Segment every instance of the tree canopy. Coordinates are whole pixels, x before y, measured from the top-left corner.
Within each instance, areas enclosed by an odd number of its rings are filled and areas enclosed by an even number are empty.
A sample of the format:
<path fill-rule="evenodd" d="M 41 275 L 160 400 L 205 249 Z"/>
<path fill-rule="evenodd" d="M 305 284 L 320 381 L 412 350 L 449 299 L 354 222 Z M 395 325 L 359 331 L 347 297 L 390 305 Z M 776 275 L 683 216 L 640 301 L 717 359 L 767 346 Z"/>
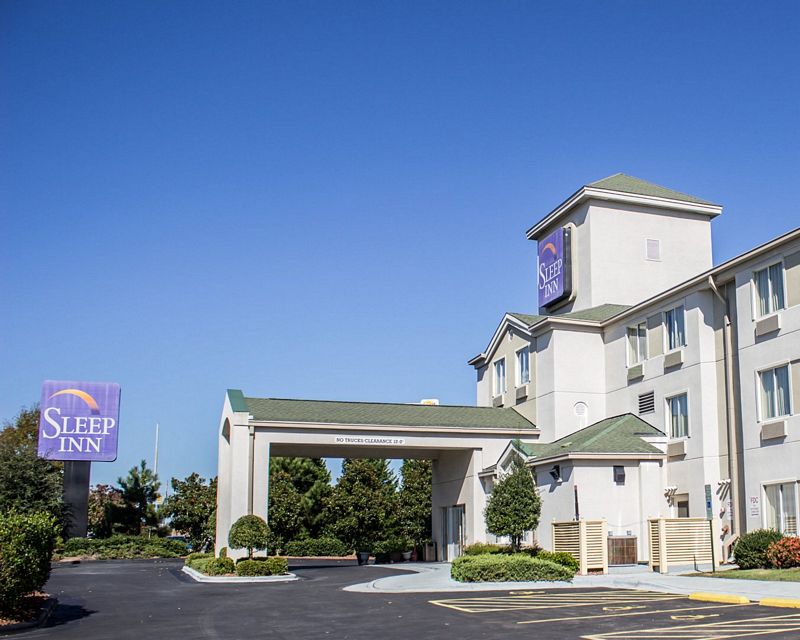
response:
<path fill-rule="evenodd" d="M 432 488 L 432 461 L 426 460 L 405 459 L 402 464 L 401 469 L 402 485 L 398 495 L 400 528 L 402 535 L 413 543 L 417 548 L 423 544 L 431 538 Z"/>
<path fill-rule="evenodd" d="M 538 525 L 541 509 L 541 501 L 531 473 L 522 463 L 515 462 L 510 473 L 498 481 L 488 499 L 484 514 L 487 530 L 495 536 L 510 536 L 512 551 L 518 551 L 522 537 L 526 531 L 534 530 Z"/>
<path fill-rule="evenodd" d="M 216 510 L 217 484 L 216 478 L 207 481 L 197 473 L 193 473 L 183 480 L 173 478 L 171 482 L 172 494 L 165 501 L 160 511 L 161 515 L 171 518 L 171 524 L 174 529 L 185 534 L 195 550 L 204 549 L 214 542 L 214 532 L 209 525 Z"/>
<path fill-rule="evenodd" d="M 325 524 L 323 515 L 326 503 L 332 491 L 330 483 L 331 477 L 324 461 L 320 458 L 284 457 L 275 457 L 270 459 L 270 495 L 269 516 L 271 528 L 278 526 L 273 518 L 273 513 L 280 512 L 282 517 L 288 517 L 290 521 L 294 518 L 294 507 L 291 508 L 291 515 L 284 510 L 290 506 L 287 501 L 299 497 L 300 517 L 299 528 L 288 522 L 284 525 L 279 525 L 284 529 L 283 540 L 289 540 L 288 533 L 293 530 L 293 535 L 316 537 L 321 534 Z M 292 485 L 294 492 L 290 491 L 286 481 Z"/>
<path fill-rule="evenodd" d="M 0 511 L 15 511 L 22 513 L 47 512 L 56 518 L 62 532 L 67 528 L 67 510 L 63 500 L 63 463 L 38 458 L 38 438 L 39 412 L 38 405 L 23 410 L 11 421 L 5 422 L 0 433 Z"/>
<path fill-rule="evenodd" d="M 127 476 L 118 478 L 124 504 L 120 512 L 120 526 L 124 533 L 139 535 L 149 528 L 158 527 L 159 518 L 155 505 L 160 485 L 157 475 L 147 465 L 146 461 L 142 460 L 139 466 L 130 469 Z"/>

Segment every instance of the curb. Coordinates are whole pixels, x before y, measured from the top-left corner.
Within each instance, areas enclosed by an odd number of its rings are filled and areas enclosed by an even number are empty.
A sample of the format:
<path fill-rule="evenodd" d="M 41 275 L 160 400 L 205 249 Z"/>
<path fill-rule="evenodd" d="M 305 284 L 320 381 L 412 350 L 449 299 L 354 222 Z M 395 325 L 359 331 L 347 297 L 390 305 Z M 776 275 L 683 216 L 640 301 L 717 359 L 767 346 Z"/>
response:
<path fill-rule="evenodd" d="M 764 598 L 759 601 L 759 605 L 770 607 L 793 608 L 800 608 L 800 599 L 769 598 Z"/>
<path fill-rule="evenodd" d="M 254 576 L 250 577 L 240 576 L 207 576 L 189 567 L 184 565 L 181 570 L 197 582 L 206 583 L 226 584 L 231 583 L 235 584 L 250 583 L 279 583 L 295 581 L 299 579 L 295 574 L 291 573 L 286 575 L 268 576 Z"/>
<path fill-rule="evenodd" d="M 0 635 L 4 636 L 31 629 L 41 627 L 49 618 L 58 603 L 57 598 L 49 597 L 42 608 L 37 618 L 33 621 L 14 624 L 0 629 Z"/>
<path fill-rule="evenodd" d="M 728 604 L 749 604 L 750 600 L 745 596 L 730 594 L 697 592 L 689 594 L 689 599 L 693 600 L 710 602 Z"/>

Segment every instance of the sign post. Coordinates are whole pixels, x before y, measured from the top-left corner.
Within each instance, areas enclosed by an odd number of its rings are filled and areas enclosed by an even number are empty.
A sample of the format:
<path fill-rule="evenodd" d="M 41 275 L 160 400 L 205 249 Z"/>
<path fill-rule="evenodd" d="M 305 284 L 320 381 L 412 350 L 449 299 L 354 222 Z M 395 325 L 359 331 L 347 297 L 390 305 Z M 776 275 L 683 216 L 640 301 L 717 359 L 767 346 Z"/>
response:
<path fill-rule="evenodd" d="M 46 380 L 42 385 L 38 446 L 38 455 L 43 458 L 64 461 L 64 500 L 69 510 L 68 535 L 72 537 L 85 537 L 87 532 L 90 467 L 92 461 L 113 461 L 117 459 L 120 386 L 115 383 Z"/>

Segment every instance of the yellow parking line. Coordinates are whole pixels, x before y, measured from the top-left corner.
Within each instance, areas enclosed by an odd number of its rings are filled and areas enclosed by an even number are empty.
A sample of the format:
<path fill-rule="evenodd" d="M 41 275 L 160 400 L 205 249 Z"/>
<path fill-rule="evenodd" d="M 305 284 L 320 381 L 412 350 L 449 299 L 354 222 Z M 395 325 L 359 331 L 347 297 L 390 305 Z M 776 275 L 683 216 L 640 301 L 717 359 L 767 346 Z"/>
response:
<path fill-rule="evenodd" d="M 789 615 L 697 624 L 613 632 L 581 636 L 585 640 L 641 640 L 645 639 L 680 640 L 724 640 L 736 638 L 771 635 L 781 633 L 800 632 L 800 614 Z"/>
<path fill-rule="evenodd" d="M 683 599 L 682 595 L 644 592 L 620 591 L 616 592 L 594 592 L 564 593 L 529 596 L 493 596 L 478 598 L 463 598 L 428 601 L 432 604 L 468 613 L 486 613 L 506 611 L 569 608 L 603 605 L 622 605 L 640 602 L 654 602 Z"/>
<path fill-rule="evenodd" d="M 695 611 L 711 609 L 718 610 L 733 607 L 746 606 L 739 604 L 732 605 L 713 606 L 698 606 L 661 610 L 651 610 L 623 613 L 602 614 L 570 617 L 550 618 L 538 620 L 519 621 L 517 624 L 530 624 L 547 623 L 559 621 L 581 620 L 603 618 L 636 616 L 652 614 L 671 613 L 689 611 Z"/>

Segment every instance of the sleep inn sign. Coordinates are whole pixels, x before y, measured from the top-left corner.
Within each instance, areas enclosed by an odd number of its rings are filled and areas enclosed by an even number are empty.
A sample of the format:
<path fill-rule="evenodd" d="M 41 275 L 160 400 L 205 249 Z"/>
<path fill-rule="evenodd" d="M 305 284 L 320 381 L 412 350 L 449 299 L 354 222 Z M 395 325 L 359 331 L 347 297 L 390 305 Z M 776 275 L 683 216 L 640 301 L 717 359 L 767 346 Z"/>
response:
<path fill-rule="evenodd" d="M 114 461 L 117 457 L 118 425 L 120 386 L 115 383 L 106 383 L 46 380 L 42 387 L 38 453 L 40 457 L 54 460 L 77 461 Z"/>
<path fill-rule="evenodd" d="M 539 243 L 538 256 L 538 301 L 539 307 L 549 307 L 571 295 L 571 271 L 570 230 L 563 228 L 559 228 L 545 238 Z"/>

